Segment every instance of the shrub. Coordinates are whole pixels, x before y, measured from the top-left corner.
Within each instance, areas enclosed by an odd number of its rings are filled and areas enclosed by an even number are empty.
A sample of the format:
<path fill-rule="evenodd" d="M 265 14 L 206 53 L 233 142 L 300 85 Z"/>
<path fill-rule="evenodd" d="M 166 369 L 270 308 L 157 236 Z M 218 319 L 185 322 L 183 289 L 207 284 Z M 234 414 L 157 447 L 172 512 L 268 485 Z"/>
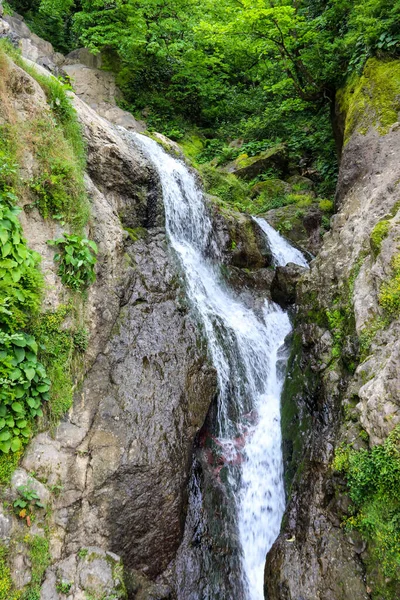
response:
<path fill-rule="evenodd" d="M 63 237 L 53 241 L 48 241 L 48 245 L 57 246 L 61 251 L 54 256 L 54 260 L 60 263 L 58 273 L 61 278 L 62 283 L 73 290 L 82 291 L 95 281 L 95 273 L 94 268 L 97 261 L 96 257 L 97 253 L 97 246 L 94 241 L 83 238 L 81 236 L 64 234 Z"/>
<path fill-rule="evenodd" d="M 356 451 L 348 447 L 342 447 L 337 451 L 333 465 L 334 469 L 345 474 L 352 506 L 352 514 L 345 520 L 346 528 L 359 530 L 365 539 L 370 542 L 370 551 L 375 567 L 382 572 L 384 578 L 400 585 L 400 426 L 396 427 L 388 437 L 383 445 L 375 446 L 370 450 L 362 450 Z M 391 598 L 384 594 L 383 598 Z"/>

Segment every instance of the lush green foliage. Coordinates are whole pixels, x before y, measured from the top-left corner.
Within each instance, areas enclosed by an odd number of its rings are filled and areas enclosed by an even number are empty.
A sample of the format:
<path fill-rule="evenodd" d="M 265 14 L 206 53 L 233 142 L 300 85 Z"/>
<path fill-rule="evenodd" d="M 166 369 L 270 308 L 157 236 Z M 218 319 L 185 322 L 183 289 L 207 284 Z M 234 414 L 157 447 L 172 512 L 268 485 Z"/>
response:
<path fill-rule="evenodd" d="M 95 281 L 95 273 L 94 269 L 96 262 L 97 246 L 94 241 L 83 238 L 81 236 L 64 234 L 62 238 L 57 239 L 48 243 L 59 248 L 60 252 L 55 255 L 54 260 L 60 263 L 58 272 L 64 285 L 74 290 L 82 291 L 88 286 Z"/>
<path fill-rule="evenodd" d="M 335 153 L 329 119 L 334 92 L 351 72 L 359 73 L 369 57 L 398 56 L 400 51 L 400 0 L 304 0 L 294 3 L 290 0 L 226 0 L 216 3 L 212 0 L 102 0 L 73 2 L 69 0 L 14 0 L 13 6 L 25 15 L 36 31 L 63 50 L 84 44 L 94 52 L 102 51 L 105 65 L 117 71 L 119 84 L 125 95 L 124 105 L 140 116 L 143 110 L 149 127 L 162 132 L 175 139 L 182 139 L 187 130 L 197 126 L 205 141 L 197 159 L 202 162 L 217 157 L 220 162 L 236 157 L 237 149 L 227 146 L 227 139 L 241 138 L 249 156 L 283 140 L 287 143 L 292 162 L 296 164 L 301 158 L 303 166 L 321 186 L 320 193 L 327 196 L 332 190 L 335 178 Z"/>
<path fill-rule="evenodd" d="M 346 520 L 346 527 L 358 529 L 370 543 L 371 550 L 375 567 L 382 571 L 383 575 L 387 580 L 387 585 L 391 582 L 400 583 L 400 427 L 396 427 L 388 437 L 383 445 L 375 446 L 370 450 L 363 450 L 355 451 L 348 447 L 340 448 L 337 452 L 333 467 L 346 475 L 350 497 L 353 503 L 352 515 Z M 385 593 L 384 598 L 390 598 Z"/>
<path fill-rule="evenodd" d="M 49 397 L 50 381 L 43 366 L 37 358 L 38 346 L 34 337 L 23 331 L 29 321 L 37 312 L 40 304 L 42 281 L 40 273 L 37 268 L 39 257 L 27 247 L 17 215 L 21 210 L 15 206 L 17 199 L 11 186 L 16 170 L 16 165 L 7 158 L 4 148 L 0 160 L 0 322 L 1 326 L 0 343 L 0 451 L 4 453 L 20 451 L 23 441 L 30 437 L 30 424 L 35 417 L 43 415 L 41 406 Z"/>

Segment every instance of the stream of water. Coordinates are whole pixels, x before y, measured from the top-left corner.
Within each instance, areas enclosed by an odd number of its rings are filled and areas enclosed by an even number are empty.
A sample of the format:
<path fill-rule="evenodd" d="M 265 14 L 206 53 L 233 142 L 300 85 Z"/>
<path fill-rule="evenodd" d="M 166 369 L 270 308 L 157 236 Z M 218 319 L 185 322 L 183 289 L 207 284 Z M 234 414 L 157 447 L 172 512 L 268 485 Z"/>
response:
<path fill-rule="evenodd" d="M 223 281 L 218 266 L 218 250 L 213 241 L 212 225 L 203 194 L 187 166 L 164 151 L 156 142 L 145 136 L 133 134 L 136 142 L 157 168 L 161 180 L 169 241 L 178 256 L 185 274 L 188 296 L 206 335 L 210 357 L 217 373 L 219 391 L 217 402 L 200 437 L 190 484 L 188 513 L 184 538 L 176 563 L 177 597 L 182 600 L 263 600 L 263 575 L 266 554 L 278 535 L 285 503 L 281 446 L 280 403 L 285 355 L 281 349 L 291 328 L 288 315 L 275 304 L 266 301 L 261 311 L 256 312 L 244 306 Z M 305 258 L 262 219 L 255 219 L 268 237 L 275 263 L 281 265 L 291 261 L 306 266 Z"/>

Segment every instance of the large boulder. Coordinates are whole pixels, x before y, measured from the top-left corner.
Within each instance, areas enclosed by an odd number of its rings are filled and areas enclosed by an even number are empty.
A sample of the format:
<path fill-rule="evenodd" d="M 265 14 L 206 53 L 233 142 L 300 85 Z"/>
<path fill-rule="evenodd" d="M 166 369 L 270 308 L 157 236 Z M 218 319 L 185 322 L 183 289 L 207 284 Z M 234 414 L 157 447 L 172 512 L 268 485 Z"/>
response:
<path fill-rule="evenodd" d="M 232 173 L 241 178 L 250 180 L 257 176 L 271 169 L 275 170 L 281 175 L 286 173 L 288 168 L 288 158 L 286 144 L 280 144 L 253 157 L 249 157 L 245 154 L 240 156 L 234 161 L 225 166 L 223 170 L 229 173 Z"/>

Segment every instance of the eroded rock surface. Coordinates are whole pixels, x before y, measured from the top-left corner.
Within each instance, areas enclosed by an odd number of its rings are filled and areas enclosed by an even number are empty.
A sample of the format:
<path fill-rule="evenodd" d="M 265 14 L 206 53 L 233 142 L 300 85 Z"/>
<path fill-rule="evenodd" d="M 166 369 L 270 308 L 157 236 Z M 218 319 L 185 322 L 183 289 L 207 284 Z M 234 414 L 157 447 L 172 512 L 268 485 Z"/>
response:
<path fill-rule="evenodd" d="M 398 199 L 400 128 L 397 122 L 384 135 L 371 125 L 367 133 L 355 130 L 343 150 L 337 197 L 338 213 L 332 218 L 332 230 L 325 235 L 321 251 L 303 280 L 299 295 L 300 306 L 293 353 L 283 395 L 284 450 L 287 470 L 287 486 L 290 496 L 281 534 L 267 557 L 265 580 L 267 597 L 271 600 L 362 600 L 379 597 L 379 586 L 391 586 L 390 581 L 378 581 L 370 562 L 368 546 L 361 541 L 357 533 L 346 533 L 340 523 L 350 514 L 344 483 L 331 468 L 335 448 L 342 442 L 361 448 L 381 444 L 400 421 L 399 375 L 400 371 L 399 322 L 395 317 L 378 326 L 379 319 L 385 316 L 379 298 L 381 287 L 393 274 L 392 260 L 398 253 L 399 220 Z M 389 231 L 376 252 L 371 243 L 371 234 L 382 219 L 390 220 Z M 364 334 L 370 336 L 367 351 L 359 349 L 359 338 Z M 400 591 L 393 588 L 393 597 L 397 597 Z"/>

